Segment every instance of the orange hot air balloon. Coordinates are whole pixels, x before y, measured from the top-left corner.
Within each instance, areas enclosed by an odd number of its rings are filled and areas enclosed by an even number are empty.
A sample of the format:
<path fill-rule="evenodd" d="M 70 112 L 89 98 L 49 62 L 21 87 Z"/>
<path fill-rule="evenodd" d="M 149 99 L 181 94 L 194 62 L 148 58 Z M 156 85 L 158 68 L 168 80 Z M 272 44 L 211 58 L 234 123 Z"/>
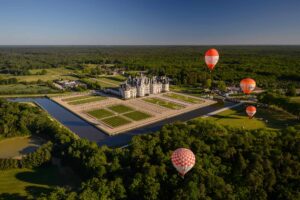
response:
<path fill-rule="evenodd" d="M 219 59 L 219 54 L 217 50 L 215 49 L 208 49 L 210 50 L 206 51 L 205 56 L 205 61 L 210 71 L 212 71 L 217 63 Z"/>
<path fill-rule="evenodd" d="M 246 108 L 246 112 L 251 120 L 251 117 L 252 119 L 255 114 L 256 112 L 256 107 L 254 106 L 247 106 Z"/>
<path fill-rule="evenodd" d="M 174 151 L 171 157 L 172 163 L 182 177 L 190 170 L 192 169 L 192 168 L 195 164 L 195 156 L 191 150 L 184 148 L 179 148 Z"/>
<path fill-rule="evenodd" d="M 240 86 L 242 90 L 245 94 L 249 94 L 254 90 L 256 86 L 256 82 L 252 79 L 250 78 L 246 78 L 242 80 L 241 79 Z"/>

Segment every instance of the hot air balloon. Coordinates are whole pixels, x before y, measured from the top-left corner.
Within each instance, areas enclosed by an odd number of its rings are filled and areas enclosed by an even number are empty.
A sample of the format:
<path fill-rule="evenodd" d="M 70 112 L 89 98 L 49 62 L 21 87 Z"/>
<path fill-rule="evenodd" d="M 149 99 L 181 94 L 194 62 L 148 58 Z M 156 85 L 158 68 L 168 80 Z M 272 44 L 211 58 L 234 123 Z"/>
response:
<path fill-rule="evenodd" d="M 242 80 L 241 79 L 240 86 L 242 90 L 245 94 L 249 94 L 254 90 L 256 86 L 256 82 L 252 79 L 250 78 L 246 78 Z"/>
<path fill-rule="evenodd" d="M 247 106 L 246 108 L 246 112 L 248 115 L 250 119 L 255 115 L 256 111 L 256 107 L 254 106 Z"/>
<path fill-rule="evenodd" d="M 215 49 L 208 49 L 210 50 L 206 51 L 205 56 L 205 61 L 210 71 L 212 71 L 217 63 L 219 59 L 219 54 L 217 50 Z"/>
<path fill-rule="evenodd" d="M 195 165 L 195 156 L 192 151 L 186 148 L 179 148 L 174 151 L 171 157 L 171 158 L 173 165 L 177 170 L 182 177 Z"/>

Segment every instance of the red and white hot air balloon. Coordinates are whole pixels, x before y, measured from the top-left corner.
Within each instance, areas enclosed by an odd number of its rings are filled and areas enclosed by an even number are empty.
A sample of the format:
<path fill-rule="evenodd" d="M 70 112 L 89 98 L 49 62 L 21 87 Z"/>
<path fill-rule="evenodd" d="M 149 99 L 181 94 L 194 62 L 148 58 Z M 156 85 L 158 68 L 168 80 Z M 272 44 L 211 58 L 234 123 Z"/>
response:
<path fill-rule="evenodd" d="M 249 94 L 254 90 L 256 86 L 256 82 L 252 79 L 250 78 L 246 78 L 242 80 L 241 79 L 240 86 L 242 90 L 245 94 Z"/>
<path fill-rule="evenodd" d="M 256 107 L 254 106 L 247 106 L 246 108 L 246 112 L 251 120 L 251 117 L 252 119 L 255 114 L 256 112 Z"/>
<path fill-rule="evenodd" d="M 190 150 L 186 148 L 179 148 L 174 151 L 171 157 L 171 158 L 173 165 L 177 170 L 182 177 L 190 170 L 192 169 L 192 168 L 195 164 L 195 157 L 194 153 Z"/>
<path fill-rule="evenodd" d="M 210 71 L 212 71 L 217 63 L 219 59 L 219 54 L 217 50 L 215 49 L 208 49 L 210 50 L 206 51 L 205 56 L 205 61 Z"/>

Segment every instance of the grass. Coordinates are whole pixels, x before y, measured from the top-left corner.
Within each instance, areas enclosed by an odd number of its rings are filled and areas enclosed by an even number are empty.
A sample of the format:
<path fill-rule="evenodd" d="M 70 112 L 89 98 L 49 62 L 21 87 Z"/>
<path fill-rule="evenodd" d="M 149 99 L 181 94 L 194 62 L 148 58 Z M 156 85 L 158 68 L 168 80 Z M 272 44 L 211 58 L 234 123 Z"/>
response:
<path fill-rule="evenodd" d="M 101 119 L 107 117 L 112 116 L 115 114 L 105 109 L 98 109 L 96 110 L 88 111 L 87 113 L 91 115 L 96 118 Z"/>
<path fill-rule="evenodd" d="M 175 110 L 177 110 L 183 108 L 184 108 L 184 106 L 168 101 L 163 100 L 158 98 L 144 98 L 143 100 L 150 103 L 156 104 L 160 106 Z"/>
<path fill-rule="evenodd" d="M 148 114 L 143 112 L 138 111 L 134 111 L 129 113 L 127 113 L 123 115 L 135 121 L 138 121 L 149 118 L 150 117 L 152 116 Z"/>
<path fill-rule="evenodd" d="M 90 98 L 95 96 L 85 95 L 83 96 L 78 96 L 66 98 L 62 99 L 62 101 L 68 101 L 66 102 L 72 101 L 85 99 Z"/>
<path fill-rule="evenodd" d="M 101 121 L 108 125 L 114 128 L 117 127 L 127 124 L 131 123 L 132 122 L 120 116 L 113 116 L 115 117 L 106 118 Z"/>
<path fill-rule="evenodd" d="M 25 154 L 30 153 L 36 150 L 43 142 L 38 138 L 34 137 L 27 136 L 25 137 L 17 137 L 6 139 L 1 140 L 0 143 L 0 158 L 11 158 L 20 156 Z"/>
<path fill-rule="evenodd" d="M 59 169 L 54 166 L 49 166 L 33 169 L 14 169 L 1 171 L 0 176 L 0 199 L 16 199 L 25 199 L 25 196 L 32 195 L 37 195 L 41 193 L 46 193 L 52 191 L 51 187 L 65 185 L 66 183 L 63 176 L 59 173 Z"/>
<path fill-rule="evenodd" d="M 297 124 L 296 118 L 292 115 L 284 111 L 262 108 L 257 108 L 257 112 L 253 119 L 249 119 L 245 111 L 245 106 L 240 106 L 238 107 L 233 109 L 227 110 L 216 115 L 209 117 L 209 119 L 211 119 L 222 125 L 227 125 L 233 127 L 249 129 L 267 128 L 274 129 L 279 129 L 284 128 L 288 125 L 293 125 Z"/>
<path fill-rule="evenodd" d="M 114 105 L 107 108 L 109 109 L 120 114 L 123 113 L 131 111 L 133 111 L 133 109 L 127 106 L 121 104 L 117 105 Z"/>
<path fill-rule="evenodd" d="M 96 97 L 93 97 L 86 99 L 79 100 L 70 102 L 67 104 L 74 105 L 78 105 L 88 103 L 99 101 L 106 99 L 106 97 L 98 96 L 94 96 Z"/>
<path fill-rule="evenodd" d="M 34 81 L 38 81 L 39 79 L 45 81 L 49 81 L 57 79 L 63 79 L 74 80 L 78 79 L 74 77 L 71 75 L 73 71 L 65 68 L 48 68 L 50 69 L 45 69 L 47 72 L 47 74 L 43 75 L 37 75 L 35 74 L 42 71 L 42 69 L 34 69 L 30 70 L 30 73 L 34 74 L 33 75 L 15 76 L 9 76 L 6 78 L 17 78 L 19 82 L 20 81 L 28 81 L 26 82 Z"/>
<path fill-rule="evenodd" d="M 58 91 L 59 90 L 55 90 L 47 86 L 39 85 L 35 84 L 33 85 L 15 84 L 11 84 L 9 85 L 1 85 L 0 88 L 0 94 L 23 94 L 27 93 L 31 94 L 44 93 L 44 94 L 49 93 L 54 93 Z"/>
<path fill-rule="evenodd" d="M 296 97 L 291 97 L 291 102 L 298 103 L 300 103 L 300 96 Z"/>
<path fill-rule="evenodd" d="M 194 98 L 182 95 L 174 93 L 170 93 L 162 95 L 170 98 L 177 99 L 177 100 L 185 102 L 194 104 L 198 103 L 202 103 L 203 101 L 199 99 Z"/>

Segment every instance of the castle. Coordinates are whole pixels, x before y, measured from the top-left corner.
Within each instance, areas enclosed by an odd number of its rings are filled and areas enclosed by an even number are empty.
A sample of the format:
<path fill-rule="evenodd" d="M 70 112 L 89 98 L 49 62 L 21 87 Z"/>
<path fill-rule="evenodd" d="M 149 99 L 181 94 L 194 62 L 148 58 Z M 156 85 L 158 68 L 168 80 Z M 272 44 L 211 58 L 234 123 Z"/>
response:
<path fill-rule="evenodd" d="M 168 77 L 162 76 L 159 77 L 155 76 L 151 78 L 142 75 L 134 78 L 130 77 L 129 77 L 126 82 L 120 85 L 119 92 L 120 96 L 124 99 L 128 99 L 133 98 L 146 96 L 152 94 L 158 94 L 162 92 L 166 92 L 169 91 L 169 81 Z"/>

